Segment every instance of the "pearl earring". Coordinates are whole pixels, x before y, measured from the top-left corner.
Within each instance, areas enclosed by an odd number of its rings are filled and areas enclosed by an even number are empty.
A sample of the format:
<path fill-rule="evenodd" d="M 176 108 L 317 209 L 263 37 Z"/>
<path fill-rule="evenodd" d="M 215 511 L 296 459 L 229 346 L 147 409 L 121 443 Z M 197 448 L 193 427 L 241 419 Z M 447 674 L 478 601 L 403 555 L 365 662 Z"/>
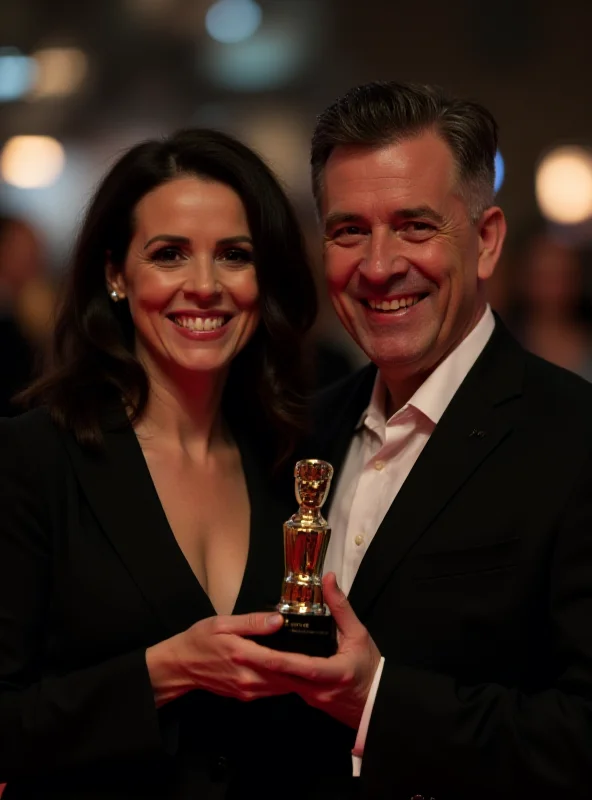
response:
<path fill-rule="evenodd" d="M 118 293 L 114 288 L 110 293 L 110 296 L 113 302 L 117 302 L 121 299 Z"/>

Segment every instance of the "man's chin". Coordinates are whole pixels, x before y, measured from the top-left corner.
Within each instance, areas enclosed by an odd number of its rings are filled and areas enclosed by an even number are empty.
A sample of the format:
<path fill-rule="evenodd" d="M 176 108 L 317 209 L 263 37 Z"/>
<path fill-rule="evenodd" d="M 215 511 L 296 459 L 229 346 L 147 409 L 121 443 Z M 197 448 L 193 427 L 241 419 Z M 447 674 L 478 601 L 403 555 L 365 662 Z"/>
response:
<path fill-rule="evenodd" d="M 377 367 L 382 374 L 389 376 L 391 380 L 406 380 L 414 376 L 422 374 L 429 370 L 424 351 L 402 351 L 385 353 L 383 352 L 370 351 L 365 353 L 368 357 Z"/>

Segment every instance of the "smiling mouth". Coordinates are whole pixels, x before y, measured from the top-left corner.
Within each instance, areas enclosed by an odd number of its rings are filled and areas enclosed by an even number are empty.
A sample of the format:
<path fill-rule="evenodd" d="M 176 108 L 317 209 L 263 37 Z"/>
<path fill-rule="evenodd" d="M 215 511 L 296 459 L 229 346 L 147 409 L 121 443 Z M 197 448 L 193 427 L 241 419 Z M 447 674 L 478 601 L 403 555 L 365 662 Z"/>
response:
<path fill-rule="evenodd" d="M 427 296 L 427 293 L 389 300 L 380 300 L 366 299 L 362 300 L 363 304 L 367 307 L 375 311 L 386 312 L 396 311 L 409 308 L 416 305 Z"/>
<path fill-rule="evenodd" d="M 192 316 L 169 314 L 168 318 L 176 325 L 191 331 L 212 331 L 217 330 L 224 326 L 229 320 L 230 316 L 218 315 L 205 317 L 201 316 Z"/>

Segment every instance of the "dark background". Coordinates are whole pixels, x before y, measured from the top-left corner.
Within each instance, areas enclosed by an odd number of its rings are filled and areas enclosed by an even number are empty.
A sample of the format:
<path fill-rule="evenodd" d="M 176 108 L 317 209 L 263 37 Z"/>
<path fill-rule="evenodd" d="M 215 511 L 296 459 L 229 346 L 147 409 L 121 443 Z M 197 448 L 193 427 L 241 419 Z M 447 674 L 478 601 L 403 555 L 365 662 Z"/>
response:
<path fill-rule="evenodd" d="M 481 101 L 493 111 L 501 127 L 500 148 L 505 161 L 505 180 L 498 197 L 507 215 L 512 241 L 538 217 L 533 180 L 538 159 L 553 145 L 567 143 L 592 145 L 591 58 L 592 4 L 574 0 L 555 2 L 516 0 L 403 3 L 392 0 L 258 0 L 263 12 L 261 28 L 243 44 L 219 44 L 206 32 L 205 17 L 212 0 L 107 0 L 85 3 L 75 0 L 0 0 L 0 47 L 16 47 L 26 55 L 47 46 L 76 46 L 86 53 L 89 70 L 79 90 L 71 96 L 0 103 L 0 148 L 12 135 L 43 134 L 55 137 L 66 147 L 66 170 L 53 186 L 43 189 L 16 189 L 0 182 L 0 205 L 30 219 L 42 236 L 50 268 L 56 275 L 65 263 L 75 227 L 95 183 L 121 149 L 141 139 L 189 125 L 207 125 L 236 133 L 265 156 L 283 179 L 301 214 L 314 254 L 318 255 L 315 221 L 309 196 L 308 145 L 316 114 L 350 85 L 375 79 L 396 79 L 438 83 L 450 91 Z M 578 246 L 590 246 L 586 227 L 577 230 Z M 259 63 L 259 82 L 243 83 Z M 332 318 L 327 311 L 320 323 L 334 331 Z"/>

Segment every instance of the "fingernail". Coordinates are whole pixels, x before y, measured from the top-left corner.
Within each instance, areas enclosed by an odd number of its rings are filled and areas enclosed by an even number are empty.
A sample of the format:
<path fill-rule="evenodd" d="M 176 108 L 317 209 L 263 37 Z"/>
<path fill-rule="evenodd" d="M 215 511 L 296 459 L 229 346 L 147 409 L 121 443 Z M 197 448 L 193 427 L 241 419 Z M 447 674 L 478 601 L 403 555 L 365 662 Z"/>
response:
<path fill-rule="evenodd" d="M 281 622 L 283 622 L 283 618 L 281 614 L 277 613 L 273 613 L 275 614 L 268 615 L 266 619 L 266 624 L 273 627 L 277 626 Z"/>

